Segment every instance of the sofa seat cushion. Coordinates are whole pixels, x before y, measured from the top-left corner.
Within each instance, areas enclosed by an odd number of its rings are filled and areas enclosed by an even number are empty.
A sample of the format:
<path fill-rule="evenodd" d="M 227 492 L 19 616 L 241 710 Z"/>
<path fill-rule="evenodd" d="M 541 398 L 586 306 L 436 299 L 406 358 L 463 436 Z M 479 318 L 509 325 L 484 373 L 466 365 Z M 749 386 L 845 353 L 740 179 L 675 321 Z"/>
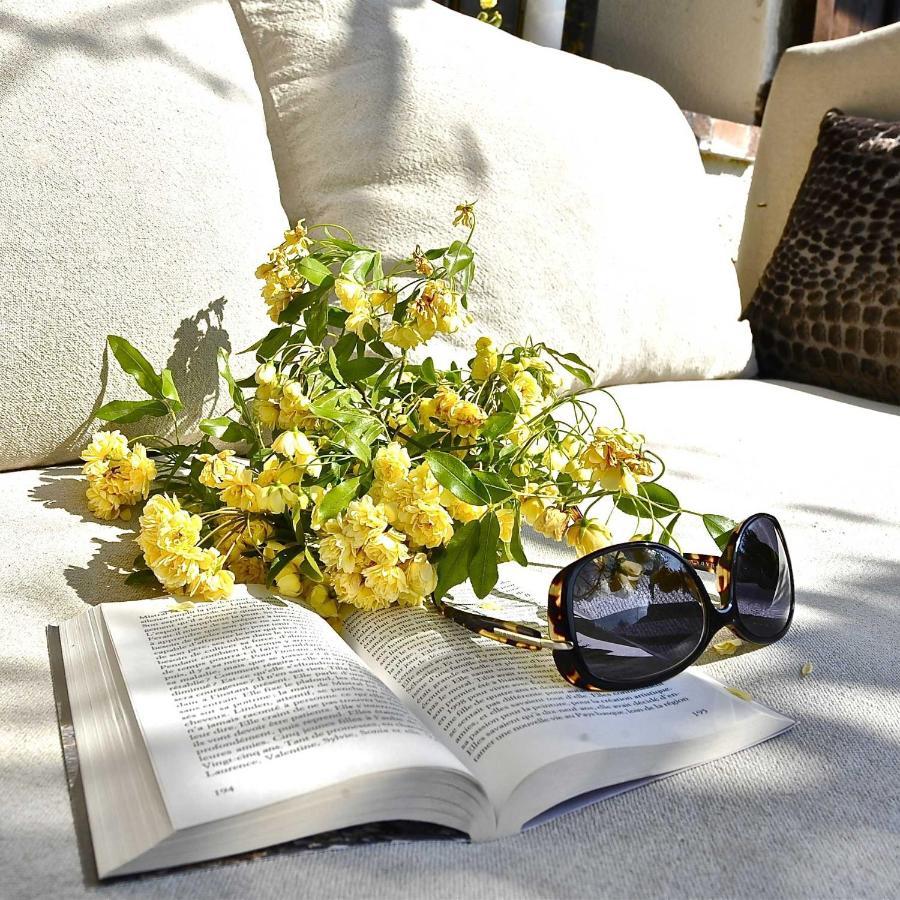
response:
<path fill-rule="evenodd" d="M 896 894 L 900 848 L 900 795 L 895 769 L 900 690 L 894 635 L 900 631 L 900 460 L 893 451 L 900 441 L 900 409 L 814 389 L 756 381 L 662 383 L 615 388 L 632 427 L 642 430 L 670 466 L 668 483 L 690 508 L 742 516 L 760 509 L 774 513 L 784 525 L 797 579 L 797 614 L 789 635 L 772 647 L 717 663 L 706 671 L 799 721 L 798 727 L 770 743 L 572 814 L 499 845 L 428 844 L 367 846 L 345 853 L 287 853 L 244 864 L 193 870 L 152 878 L 150 893 L 190 898 L 292 896 L 302 882 L 304 894 L 336 896 L 598 896 L 759 896 L 760 873 L 785 896 L 884 896 Z M 0 473 L 0 605 L 0 657 L 3 667 L 0 716 L 0 807 L 6 812 L 0 845 L 0 896 L 85 896 L 60 757 L 43 626 L 73 615 L 86 603 L 137 596 L 123 585 L 118 569 L 135 555 L 122 527 L 91 521 L 82 502 L 83 486 L 74 467 Z M 684 548 L 709 552 L 715 548 L 700 528 L 685 530 Z M 133 896 L 136 884 L 128 881 L 106 887 L 106 897 Z M 799 668 L 809 660 L 816 666 L 813 675 L 802 679 Z M 546 867 L 562 852 L 569 864 Z"/>

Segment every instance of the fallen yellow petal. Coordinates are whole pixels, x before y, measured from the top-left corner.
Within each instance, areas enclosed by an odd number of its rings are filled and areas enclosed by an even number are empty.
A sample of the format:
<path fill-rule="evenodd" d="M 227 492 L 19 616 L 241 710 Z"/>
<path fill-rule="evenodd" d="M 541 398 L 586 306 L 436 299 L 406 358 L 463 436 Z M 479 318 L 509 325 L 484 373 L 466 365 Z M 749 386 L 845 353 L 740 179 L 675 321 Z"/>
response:
<path fill-rule="evenodd" d="M 734 696 L 745 701 L 752 701 L 753 699 L 752 695 L 748 692 L 742 689 L 734 687 L 726 687 L 726 690 Z"/>
<path fill-rule="evenodd" d="M 732 638 L 712 645 L 712 649 L 717 653 L 724 656 L 728 656 L 733 655 L 736 650 L 745 642 L 738 638 Z"/>
<path fill-rule="evenodd" d="M 190 610 L 194 608 L 194 603 L 188 600 L 188 601 L 179 602 L 169 607 L 169 612 L 185 612 Z"/>
<path fill-rule="evenodd" d="M 807 661 L 801 666 L 800 673 L 801 677 L 806 677 L 813 673 L 814 669 L 814 663 Z"/>

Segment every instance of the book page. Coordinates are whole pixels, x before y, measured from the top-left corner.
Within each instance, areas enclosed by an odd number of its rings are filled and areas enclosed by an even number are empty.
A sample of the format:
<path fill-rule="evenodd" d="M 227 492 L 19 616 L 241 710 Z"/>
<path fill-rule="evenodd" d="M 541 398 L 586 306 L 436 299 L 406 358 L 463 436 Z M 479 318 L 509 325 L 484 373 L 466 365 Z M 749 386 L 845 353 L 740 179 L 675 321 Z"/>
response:
<path fill-rule="evenodd" d="M 790 726 L 791 722 L 754 704 L 736 698 L 713 680 L 690 671 L 652 688 L 609 693 L 586 692 L 570 686 L 559 676 L 550 653 L 515 649 L 476 635 L 428 608 L 391 610 L 372 614 L 355 614 L 347 624 L 346 637 L 359 654 L 412 705 L 479 778 L 498 812 L 518 785 L 547 763 L 596 751 L 630 750 L 624 756 L 639 759 L 633 748 L 661 748 L 659 753 L 644 754 L 633 772 L 620 766 L 609 768 L 610 781 L 598 770 L 593 788 L 671 771 L 729 752 L 727 741 L 716 755 L 716 739 L 725 734 L 745 733 L 748 744 Z M 452 590 L 456 606 L 476 602 L 491 615 L 535 622 L 534 606 L 526 601 L 546 593 L 552 572 L 502 568 L 497 590 L 484 601 L 476 601 L 469 588 Z M 703 746 L 704 752 L 694 756 L 669 751 L 673 745 Z M 516 606 L 530 609 L 530 615 L 516 615 Z"/>
<path fill-rule="evenodd" d="M 102 605 L 103 614 L 136 717 L 139 724 L 174 828 L 180 829 L 244 812 L 361 776 L 421 765 L 465 772 L 464 768 L 374 675 L 319 616 L 294 604 L 275 605 L 237 591 L 232 600 L 200 605 L 187 612 L 172 612 L 172 599 Z"/>

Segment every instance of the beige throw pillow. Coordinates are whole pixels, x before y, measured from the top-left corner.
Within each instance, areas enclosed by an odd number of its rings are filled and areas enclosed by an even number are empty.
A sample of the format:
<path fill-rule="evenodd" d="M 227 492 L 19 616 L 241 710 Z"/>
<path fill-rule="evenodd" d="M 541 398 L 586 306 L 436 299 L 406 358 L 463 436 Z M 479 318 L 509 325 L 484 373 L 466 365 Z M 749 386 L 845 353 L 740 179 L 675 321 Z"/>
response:
<path fill-rule="evenodd" d="M 63 461 L 77 456 L 94 423 L 92 413 L 105 399 L 142 397 L 139 390 L 103 352 L 107 333 L 118 333 L 144 349 L 156 368 L 169 363 L 188 403 L 184 425 L 213 409 L 219 389 L 215 353 L 221 345 L 243 350 L 268 324 L 253 272 L 285 227 L 258 88 L 234 16 L 226 0 L 189 4 L 82 3 L 75 0 L 5 2 L 0 44 L 0 143 L 3 169 L 0 197 L 0 469 Z M 160 421 L 146 420 L 131 426 L 137 435 Z"/>
<path fill-rule="evenodd" d="M 753 373 L 751 336 L 747 324 L 738 322 L 740 303 L 733 265 L 704 202 L 703 169 L 693 135 L 674 101 L 661 87 L 640 77 L 525 42 L 425 0 L 234 0 L 266 104 L 283 202 L 291 219 L 347 224 L 358 238 L 398 256 L 410 254 L 417 240 L 445 245 L 455 204 L 475 199 L 479 225 L 475 241 L 479 267 L 471 302 L 477 325 L 451 339 L 463 359 L 481 332 L 503 340 L 532 336 L 577 353 L 597 367 L 599 383 L 718 377 Z"/>

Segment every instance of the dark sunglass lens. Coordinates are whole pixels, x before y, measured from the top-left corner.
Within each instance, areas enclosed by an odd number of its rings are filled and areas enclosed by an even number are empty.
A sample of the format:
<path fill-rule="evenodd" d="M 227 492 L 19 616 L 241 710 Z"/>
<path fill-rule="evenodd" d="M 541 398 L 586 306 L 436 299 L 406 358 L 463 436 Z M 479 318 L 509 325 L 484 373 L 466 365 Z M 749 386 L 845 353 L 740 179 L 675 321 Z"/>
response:
<path fill-rule="evenodd" d="M 790 618 L 793 588 L 787 556 L 781 536 L 774 522 L 766 517 L 758 517 L 747 524 L 741 532 L 735 551 L 732 574 L 732 594 L 741 624 L 749 634 L 761 640 L 770 640 L 783 631 Z"/>
<path fill-rule="evenodd" d="M 675 554 L 660 548 L 633 547 L 585 559 L 572 575 L 571 590 L 575 639 L 585 664 L 596 678 L 620 682 L 638 682 L 660 675 L 684 662 L 697 648 L 704 634 L 705 613 L 695 576 Z"/>

